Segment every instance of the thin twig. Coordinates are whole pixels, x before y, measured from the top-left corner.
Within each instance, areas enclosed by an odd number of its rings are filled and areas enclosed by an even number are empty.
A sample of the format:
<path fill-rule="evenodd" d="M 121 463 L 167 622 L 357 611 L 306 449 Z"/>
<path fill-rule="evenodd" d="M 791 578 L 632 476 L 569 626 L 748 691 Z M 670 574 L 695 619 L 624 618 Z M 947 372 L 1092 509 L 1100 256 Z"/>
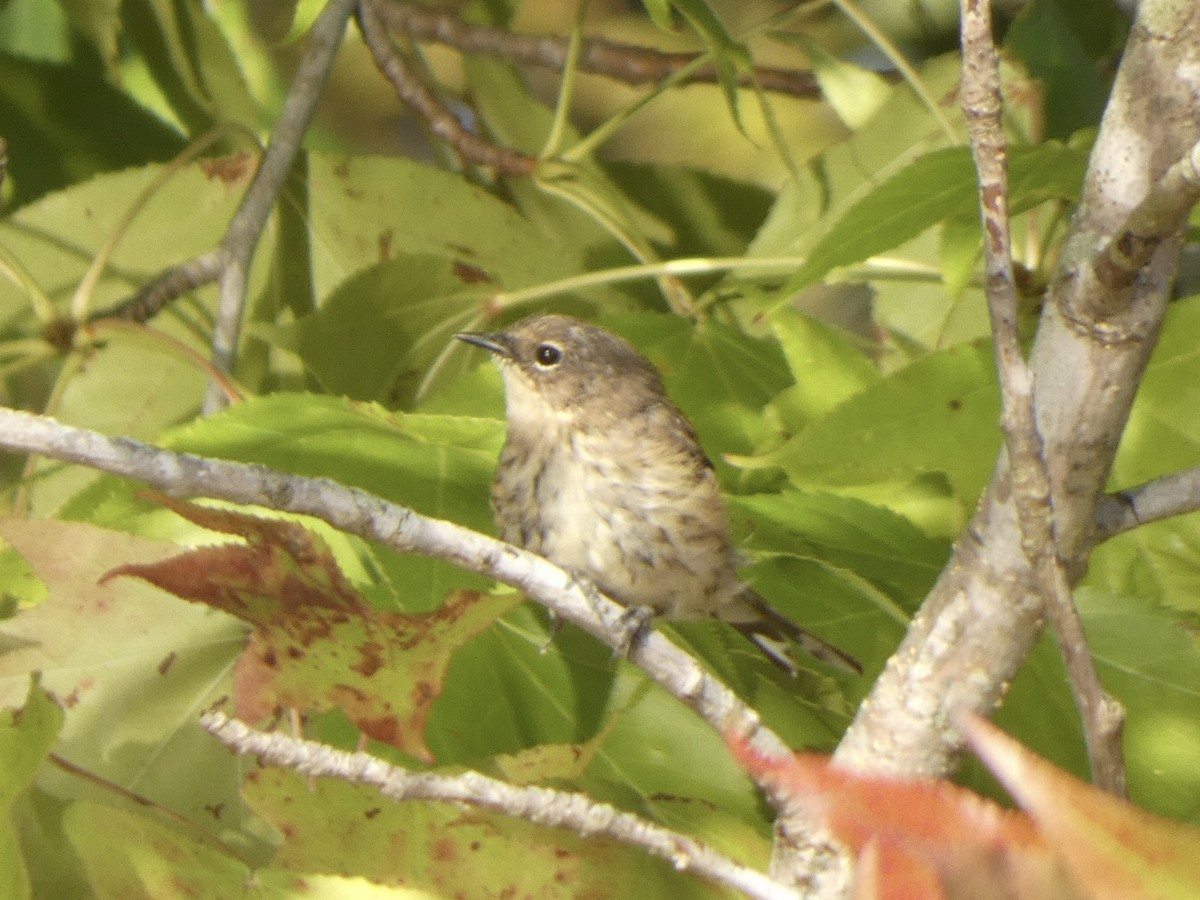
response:
<path fill-rule="evenodd" d="M 414 40 L 439 43 L 462 52 L 491 56 L 561 72 L 566 68 L 568 38 L 546 34 L 520 34 L 464 23 L 450 14 L 411 4 L 388 1 L 375 4 L 379 17 L 388 28 L 405 33 Z M 691 65 L 700 54 L 667 52 L 590 37 L 583 40 L 578 66 L 580 71 L 603 76 L 632 85 L 658 83 Z M 821 90 L 812 72 L 756 66 L 752 71 L 740 76 L 739 85 L 750 86 L 755 80 L 764 90 L 812 99 L 820 98 Z M 709 64 L 688 75 L 685 83 L 716 83 L 718 79 L 715 67 Z"/>
<path fill-rule="evenodd" d="M 363 0 L 359 5 L 358 21 L 360 30 L 378 68 L 392 84 L 402 102 L 420 115 L 430 132 L 451 146 L 461 158 L 476 165 L 494 169 L 501 174 L 518 177 L 527 176 L 536 168 L 536 158 L 495 144 L 462 126 L 459 120 L 409 67 L 391 41 L 377 13 L 377 4 L 369 0 Z"/>
<path fill-rule="evenodd" d="M 1096 539 L 1098 543 L 1145 524 L 1184 514 L 1200 511 L 1200 466 L 1153 479 L 1141 485 L 1123 490 L 1101 498 L 1096 511 Z"/>
<path fill-rule="evenodd" d="M 1126 792 L 1121 740 L 1123 717 L 1119 704 L 1102 690 L 1058 550 L 1051 485 L 1042 440 L 1036 424 L 1033 379 L 1021 350 L 1017 324 L 1017 291 L 1013 274 L 1007 189 L 1006 150 L 1001 119 L 1002 104 L 998 56 L 992 39 L 990 0 L 963 0 L 961 30 L 963 52 L 962 101 L 979 178 L 987 280 L 987 296 L 1003 402 L 1002 424 L 1024 553 L 1034 570 L 1037 586 L 1052 621 L 1082 719 L 1094 782 L 1119 796 Z"/>
<path fill-rule="evenodd" d="M 255 730 L 217 710 L 203 713 L 199 723 L 219 741 L 240 754 L 256 756 L 263 763 L 293 770 L 306 777 L 329 777 L 374 788 L 382 795 L 394 801 L 417 800 L 461 804 L 515 817 L 545 827 L 570 829 L 583 837 L 599 836 L 631 845 L 668 861 L 677 869 L 762 900 L 793 900 L 799 895 L 760 872 L 741 865 L 700 842 L 580 794 L 529 786 L 520 787 L 470 771 L 454 775 L 409 771 L 363 752 L 351 753 L 277 732 L 271 733 Z"/>
<path fill-rule="evenodd" d="M 255 249 L 314 114 L 318 99 L 327 80 L 334 56 L 340 45 L 356 0 L 330 0 L 316 19 L 309 33 L 307 46 L 298 66 L 279 118 L 272 130 L 271 139 L 256 173 L 223 239 L 224 265 L 219 278 L 220 294 L 213 344 L 213 362 L 225 372 L 233 372 L 244 313 L 248 275 Z M 206 412 L 223 405 L 224 393 L 214 384 L 209 390 L 204 404 Z"/>
<path fill-rule="evenodd" d="M 217 280 L 225 266 L 225 253 L 223 247 L 217 247 L 184 263 L 170 267 L 161 272 L 134 294 L 111 307 L 97 311 L 89 316 L 89 321 L 96 321 L 108 318 L 119 318 L 141 323 L 146 323 L 170 303 L 187 293 Z"/>
<path fill-rule="evenodd" d="M 745 734 L 762 754 L 770 756 L 790 753 L 779 737 L 762 725 L 756 713 L 687 654 L 654 629 L 645 631 L 630 645 L 626 609 L 579 584 L 575 578 L 538 556 L 447 521 L 425 517 L 359 489 L 347 487 L 331 480 L 290 475 L 264 467 L 175 453 L 127 438 L 113 438 L 91 431 L 65 426 L 50 418 L 0 407 L 0 448 L 51 457 L 144 482 L 173 497 L 205 497 L 313 516 L 344 532 L 375 541 L 404 553 L 415 553 L 438 558 L 511 585 L 615 649 L 627 651 L 628 658 L 667 691 L 691 707 L 718 732 Z M 780 805 L 786 798 L 768 793 Z"/>

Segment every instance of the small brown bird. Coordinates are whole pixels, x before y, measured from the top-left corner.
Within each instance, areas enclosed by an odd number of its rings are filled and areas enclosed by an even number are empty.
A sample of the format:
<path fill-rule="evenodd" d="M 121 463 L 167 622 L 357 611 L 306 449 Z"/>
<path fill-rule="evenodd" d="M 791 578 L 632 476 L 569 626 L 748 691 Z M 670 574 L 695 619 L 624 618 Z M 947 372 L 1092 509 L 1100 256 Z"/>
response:
<path fill-rule="evenodd" d="M 644 608 L 668 618 L 714 618 L 729 623 L 755 642 L 775 663 L 795 674 L 786 650 L 793 642 L 821 662 L 859 673 L 860 663 L 777 612 L 739 580 L 726 512 L 712 464 L 701 449 L 692 425 L 667 397 L 658 371 L 630 343 L 605 330 L 563 315 L 537 315 L 496 334 L 459 333 L 456 338 L 493 352 L 504 378 L 508 429 L 492 492 L 492 508 L 503 540 L 538 554 L 595 585 L 602 593 L 631 608 Z"/>

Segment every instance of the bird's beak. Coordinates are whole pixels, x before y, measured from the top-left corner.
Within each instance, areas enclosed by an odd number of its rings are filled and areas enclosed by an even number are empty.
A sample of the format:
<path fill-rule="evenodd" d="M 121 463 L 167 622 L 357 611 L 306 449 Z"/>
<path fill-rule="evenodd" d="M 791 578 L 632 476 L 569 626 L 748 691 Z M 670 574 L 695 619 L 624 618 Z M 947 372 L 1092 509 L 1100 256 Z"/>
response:
<path fill-rule="evenodd" d="M 513 352 L 507 337 L 503 334 L 485 334 L 465 332 L 454 334 L 455 338 L 470 344 L 483 348 L 503 358 L 512 358 Z"/>

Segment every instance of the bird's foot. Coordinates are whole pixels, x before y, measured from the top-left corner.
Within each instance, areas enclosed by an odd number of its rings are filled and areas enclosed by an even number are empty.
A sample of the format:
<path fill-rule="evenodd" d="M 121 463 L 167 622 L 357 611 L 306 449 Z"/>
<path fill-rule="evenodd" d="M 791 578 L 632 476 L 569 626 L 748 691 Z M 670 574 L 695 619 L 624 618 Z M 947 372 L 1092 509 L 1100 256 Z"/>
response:
<path fill-rule="evenodd" d="M 653 609 L 648 606 L 643 605 L 625 608 L 616 622 L 616 629 L 620 634 L 620 639 L 614 650 L 614 654 L 619 654 L 628 657 L 635 646 L 651 628 L 655 613 Z"/>

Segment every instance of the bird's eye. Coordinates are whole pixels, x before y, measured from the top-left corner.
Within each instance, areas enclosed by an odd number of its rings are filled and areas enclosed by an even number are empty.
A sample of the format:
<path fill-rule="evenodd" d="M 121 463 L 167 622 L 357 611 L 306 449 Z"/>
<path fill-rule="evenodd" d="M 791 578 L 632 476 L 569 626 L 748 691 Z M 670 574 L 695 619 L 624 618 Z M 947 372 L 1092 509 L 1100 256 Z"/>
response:
<path fill-rule="evenodd" d="M 553 344 L 547 343 L 543 343 L 538 346 L 535 351 L 535 360 L 539 367 L 546 368 L 550 368 L 556 365 L 561 361 L 562 355 L 561 349 Z"/>

